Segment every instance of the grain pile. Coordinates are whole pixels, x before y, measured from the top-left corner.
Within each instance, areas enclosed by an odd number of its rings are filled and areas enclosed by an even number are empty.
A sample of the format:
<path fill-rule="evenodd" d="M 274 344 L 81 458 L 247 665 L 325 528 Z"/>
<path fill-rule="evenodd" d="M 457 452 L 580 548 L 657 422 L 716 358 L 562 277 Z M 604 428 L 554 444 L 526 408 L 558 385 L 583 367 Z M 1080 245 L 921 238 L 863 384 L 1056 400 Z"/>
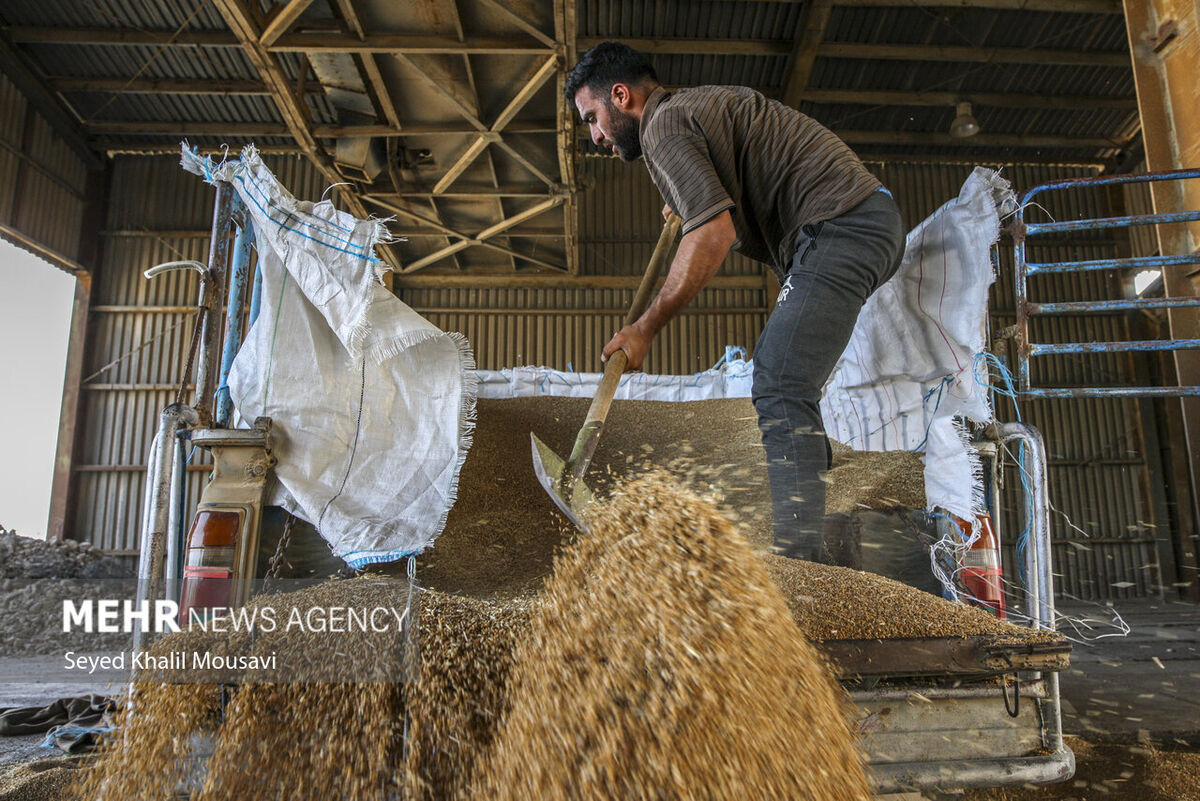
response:
<path fill-rule="evenodd" d="M 58 801 L 63 798 L 76 775 L 75 761 L 63 759 L 48 759 L 7 766 L 0 770 L 0 801 Z"/>
<path fill-rule="evenodd" d="M 82 543 L 71 540 L 49 541 L 26 537 L 0 527 L 0 578 L 6 579 L 79 578 L 100 579 L 125 577 L 131 574 L 128 568 L 118 559 L 102 554 L 89 543 Z"/>
<path fill-rule="evenodd" d="M 796 627 L 761 562 L 715 507 L 657 475 L 625 483 L 591 518 L 591 532 L 564 555 L 534 608 L 529 636 L 518 644 L 509 694 L 511 706 L 470 797 L 496 799 L 714 799 L 777 798 L 839 801 L 872 797 L 846 722 L 841 694 L 819 656 Z"/>
<path fill-rule="evenodd" d="M 1038 632 L 997 619 L 983 610 L 949 601 L 872 573 L 790 559 L 773 555 L 763 555 L 769 574 L 780 590 L 800 629 L 810 640 L 927 637 L 956 637 L 987 634 L 1038 637 Z"/>
<path fill-rule="evenodd" d="M 587 399 L 548 396 L 498 400 L 480 399 L 474 443 L 461 472 L 458 500 L 450 513 L 445 531 L 419 562 L 423 582 L 441 591 L 499 598 L 516 596 L 535 591 L 551 570 L 553 555 L 571 531 L 533 475 L 530 453 L 531 431 L 562 457 L 568 454 L 591 401 Z M 749 398 L 676 403 L 651 401 L 617 401 L 612 407 L 587 481 L 601 493 L 634 467 L 650 463 L 686 476 L 689 486 L 719 495 L 718 506 L 735 520 L 754 547 L 767 548 L 771 539 L 771 508 L 765 458 L 755 411 Z M 834 444 L 834 468 L 828 476 L 827 506 L 828 512 L 924 507 L 923 467 L 918 457 L 906 452 L 862 453 Z"/>

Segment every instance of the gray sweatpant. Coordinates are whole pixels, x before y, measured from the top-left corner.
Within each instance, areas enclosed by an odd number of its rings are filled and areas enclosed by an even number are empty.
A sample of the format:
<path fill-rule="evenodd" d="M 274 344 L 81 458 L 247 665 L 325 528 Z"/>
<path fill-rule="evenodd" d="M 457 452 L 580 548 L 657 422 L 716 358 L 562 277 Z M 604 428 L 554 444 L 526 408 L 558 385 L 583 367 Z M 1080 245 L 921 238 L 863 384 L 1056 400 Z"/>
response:
<path fill-rule="evenodd" d="M 793 558 L 827 561 L 822 538 L 825 496 L 823 473 L 830 468 L 831 452 L 824 430 L 819 405 L 823 386 L 846 347 L 860 311 L 867 298 L 897 271 L 904 252 L 905 232 L 900 212 L 890 194 L 880 190 L 841 216 L 802 229 L 792 261 L 776 303 L 754 351 L 753 398 L 766 451 L 773 509 L 775 552 Z"/>

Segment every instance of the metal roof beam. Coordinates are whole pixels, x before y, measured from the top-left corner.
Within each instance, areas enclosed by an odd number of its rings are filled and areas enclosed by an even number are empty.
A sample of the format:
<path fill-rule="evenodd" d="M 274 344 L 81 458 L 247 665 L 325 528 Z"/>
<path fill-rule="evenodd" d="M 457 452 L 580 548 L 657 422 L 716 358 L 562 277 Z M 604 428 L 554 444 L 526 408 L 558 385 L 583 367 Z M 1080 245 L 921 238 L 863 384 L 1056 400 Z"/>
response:
<path fill-rule="evenodd" d="M 854 104 L 892 106 L 953 106 L 958 102 L 970 102 L 978 106 L 990 106 L 1006 108 L 1045 108 L 1091 110 L 1101 109 L 1120 110 L 1136 110 L 1137 104 L 1136 97 L 1115 97 L 974 92 L 970 91 L 952 92 L 917 92 L 808 89 L 800 93 L 798 100 L 826 104 Z"/>
<path fill-rule="evenodd" d="M 269 50 L 273 52 L 328 52 L 414 54 L 489 55 L 551 55 L 554 51 L 541 43 L 532 43 L 527 40 L 497 37 L 465 37 L 463 41 L 450 37 L 378 34 L 365 36 L 362 40 L 339 34 L 302 34 L 284 35 Z"/>
<path fill-rule="evenodd" d="M 504 3 L 498 2 L 498 0 L 480 0 L 481 3 L 496 11 L 530 35 L 550 48 L 555 48 L 557 44 L 554 39 L 544 33 L 515 10 L 510 8 Z"/>
<path fill-rule="evenodd" d="M 272 93 L 276 105 L 290 133 L 310 160 L 332 185 L 345 183 L 329 156 L 318 142 L 310 128 L 306 110 L 302 102 L 292 91 L 290 83 L 275 57 L 259 43 L 260 32 L 255 17 L 242 0 L 212 0 L 215 6 L 231 30 L 242 43 L 244 52 Z M 342 191 L 341 194 L 348 210 L 361 219 L 369 215 L 360 198 L 352 191 Z M 379 252 L 392 269 L 399 269 L 400 265 L 393 249 L 381 245 Z"/>
<path fill-rule="evenodd" d="M 920 0 L 916 2 L 912 0 L 838 0 L 837 4 L 852 7 L 875 6 L 898 6 L 928 8 L 975 8 L 1008 9 L 1027 11 L 1070 12 L 1102 14 L 1112 15 L 1122 13 L 1121 3 L 1116 0 Z M 746 0 L 750 2 L 793 2 L 796 0 Z"/>
<path fill-rule="evenodd" d="M 399 215 L 433 228 L 443 235 L 456 237 L 461 240 L 438 251 L 436 261 L 445 258 L 471 246 L 479 246 L 559 272 L 564 271 L 561 266 L 521 252 L 500 244 L 470 236 L 395 203 L 374 195 L 369 195 L 364 198 L 372 203 Z M 430 263 L 431 255 L 412 263 L 405 267 L 404 274 L 410 273 Z M 394 282 L 400 278 L 401 272 L 394 275 Z"/>
<path fill-rule="evenodd" d="M 573 66 L 577 58 L 576 41 L 577 35 L 576 0 L 554 0 L 553 6 L 555 37 L 562 62 L 556 76 L 555 104 L 557 129 L 556 148 L 559 163 L 560 181 L 569 192 L 563 206 L 563 223 L 566 236 L 564 246 L 568 271 L 575 276 L 579 273 L 579 224 L 576 167 L 578 156 L 578 143 L 574 136 L 573 108 L 565 102 L 564 93 L 567 70 Z"/>
<path fill-rule="evenodd" d="M 441 249 L 407 265 L 403 272 L 410 273 L 436 262 L 470 246 L 487 244 L 487 240 L 504 232 L 564 202 L 566 196 L 556 195 L 547 199 L 486 228 L 473 237 L 466 237 L 461 241 Z M 554 265 L 514 252 L 514 255 L 557 270 L 564 270 L 561 266 Z M 455 232 L 455 236 L 463 236 Z"/>
<path fill-rule="evenodd" d="M 896 145 L 909 145 L 969 147 L 998 147 L 1122 149 L 1129 144 L 1129 139 L 1123 140 L 1101 137 L 1047 136 L 980 133 L 966 138 L 956 138 L 947 133 L 938 132 L 846 130 L 834 129 L 838 136 L 849 144 Z"/>
<path fill-rule="evenodd" d="M 480 289 L 511 288 L 546 289 L 562 288 L 575 289 L 637 289 L 642 279 L 641 275 L 617 276 L 518 275 L 504 274 L 480 275 L 425 275 L 396 276 L 395 286 L 399 289 Z M 763 286 L 762 275 L 744 276 L 716 275 L 705 285 L 708 289 L 740 289 L 761 290 Z"/>
<path fill-rule="evenodd" d="M 288 126 L 276 123 L 259 123 L 192 121 L 171 122 L 153 121 L 85 121 L 84 128 L 88 133 L 100 135 L 118 135 L 222 136 L 241 137 L 268 136 L 289 136 L 291 132 Z M 311 127 L 312 136 L 318 139 L 334 139 L 348 136 L 395 137 L 435 136 L 477 133 L 477 129 L 458 123 L 421 123 L 405 125 L 401 130 L 381 125 L 367 125 L 345 126 L 319 125 Z M 548 122 L 512 123 L 507 130 L 513 133 L 555 133 L 555 125 Z"/>
<path fill-rule="evenodd" d="M 218 79 L 154 79 L 100 78 L 62 76 L 48 78 L 49 84 L 58 92 L 85 92 L 175 94 L 200 95 L 269 95 L 270 91 L 263 81 Z M 321 91 L 320 87 L 314 87 L 310 91 L 317 94 Z"/>
<path fill-rule="evenodd" d="M 861 44 L 825 42 L 818 49 L 818 56 L 836 58 L 923 61 L 957 61 L 973 63 L 1003 63 L 1049 65 L 1130 67 L 1130 56 L 1128 52 L 1075 51 L 1066 50 L 928 45 Z"/>
<path fill-rule="evenodd" d="M 279 8 L 275 14 L 269 19 L 259 39 L 259 43 L 265 47 L 269 47 L 292 26 L 304 11 L 312 4 L 313 0 L 291 0 L 284 6 Z"/>
<path fill-rule="evenodd" d="M 1126 52 L 1082 51 L 1001 47 L 986 48 L 959 46 L 824 42 L 815 48 L 818 57 L 883 60 L 936 61 L 960 61 L 972 63 L 1008 63 L 1083 66 L 1130 66 L 1130 55 Z M 620 41 L 646 54 L 790 56 L 794 47 L 793 42 L 773 40 L 751 40 L 613 37 L 613 41 Z M 581 50 L 607 40 L 603 37 L 579 37 L 576 43 Z"/>
<path fill-rule="evenodd" d="M 789 56 L 794 48 L 791 41 L 778 40 L 677 38 L 609 37 L 589 36 L 576 38 L 576 49 L 582 51 L 606 41 L 618 41 L 647 54 L 687 55 L 696 54 L 723 55 Z"/>
<path fill-rule="evenodd" d="M 13 26 L 3 29 L 13 41 L 26 43 L 117 45 L 139 45 L 240 47 L 241 42 L 231 31 L 205 30 L 186 30 L 179 32 L 164 29 L 156 30 L 112 28 L 84 28 L 21 26 Z"/>
<path fill-rule="evenodd" d="M 785 105 L 794 106 L 798 104 L 801 94 L 808 86 L 811 74 L 817 57 L 818 47 L 824 39 L 827 26 L 832 12 L 833 0 L 810 0 L 804 7 L 794 48 L 790 56 L 791 65 L 782 96 L 782 101 Z"/>
<path fill-rule="evenodd" d="M 460 197 L 544 197 L 548 194 L 544 185 L 535 184 L 501 184 L 497 187 L 490 184 L 465 184 L 459 182 L 438 196 L 447 198 Z M 398 194 L 387 192 L 368 192 L 363 196 L 387 198 L 391 197 L 422 198 L 432 196 L 432 192 L 426 189 L 415 191 L 402 191 Z"/>

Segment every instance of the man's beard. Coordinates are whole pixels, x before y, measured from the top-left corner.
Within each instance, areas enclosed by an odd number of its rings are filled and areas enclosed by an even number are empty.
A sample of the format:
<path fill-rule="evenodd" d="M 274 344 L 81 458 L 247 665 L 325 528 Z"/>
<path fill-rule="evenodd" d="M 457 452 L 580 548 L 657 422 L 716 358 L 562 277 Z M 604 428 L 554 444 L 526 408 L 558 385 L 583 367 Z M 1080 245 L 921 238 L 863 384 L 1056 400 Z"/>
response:
<path fill-rule="evenodd" d="M 642 155 L 638 120 L 632 115 L 622 111 L 606 99 L 606 103 L 611 123 L 611 132 L 614 148 L 624 161 L 634 161 Z"/>

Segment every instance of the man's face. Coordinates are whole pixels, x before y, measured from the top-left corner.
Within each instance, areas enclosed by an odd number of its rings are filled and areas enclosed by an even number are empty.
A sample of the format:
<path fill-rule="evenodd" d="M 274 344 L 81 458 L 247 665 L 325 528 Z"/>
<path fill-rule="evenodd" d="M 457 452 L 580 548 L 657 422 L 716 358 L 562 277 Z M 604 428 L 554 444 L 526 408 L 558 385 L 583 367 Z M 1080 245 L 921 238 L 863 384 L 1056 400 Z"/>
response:
<path fill-rule="evenodd" d="M 595 144 L 606 147 L 615 152 L 625 161 L 633 161 L 642 155 L 639 134 L 639 119 L 632 114 L 624 111 L 615 104 L 610 94 L 594 94 L 589 87 L 583 86 L 576 92 L 575 101 L 582 121 L 589 126 L 590 136 Z"/>

